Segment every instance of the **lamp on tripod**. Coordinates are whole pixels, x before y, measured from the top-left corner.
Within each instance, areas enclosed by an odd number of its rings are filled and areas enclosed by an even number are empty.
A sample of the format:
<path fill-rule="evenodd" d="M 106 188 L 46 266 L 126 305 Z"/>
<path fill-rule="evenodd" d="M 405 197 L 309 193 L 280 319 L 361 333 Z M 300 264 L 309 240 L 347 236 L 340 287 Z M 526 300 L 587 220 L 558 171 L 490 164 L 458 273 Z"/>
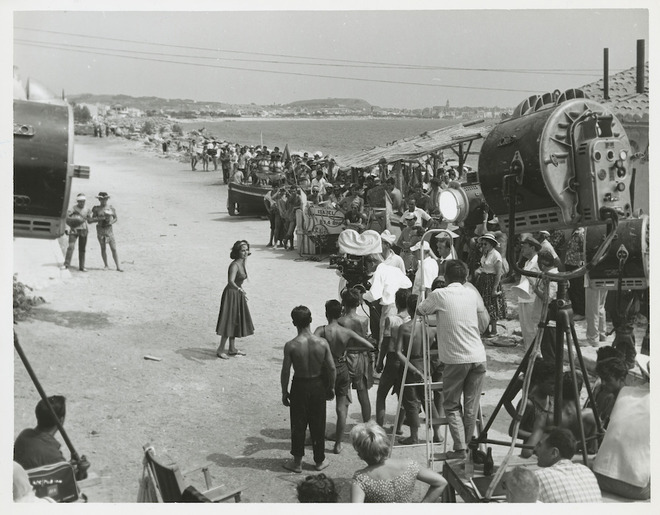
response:
<path fill-rule="evenodd" d="M 477 197 L 474 188 L 478 185 L 481 195 L 509 233 L 507 255 L 514 271 L 522 276 L 521 293 L 529 292 L 529 281 L 554 281 L 558 283 L 555 353 L 555 386 L 554 425 L 561 425 L 564 347 L 565 343 L 574 386 L 576 382 L 575 356 L 582 373 L 590 403 L 594 408 L 598 439 L 603 433 L 583 358 L 577 341 L 567 281 L 590 273 L 590 278 L 618 276 L 617 287 L 642 288 L 648 285 L 648 232 L 648 221 L 633 217 L 632 176 L 630 172 L 630 144 L 622 125 L 608 109 L 589 99 L 578 89 L 531 97 L 517 107 L 513 116 L 496 126 L 485 139 L 480 152 L 478 180 L 461 194 L 448 194 L 444 205 L 450 215 L 457 213 L 456 223 L 468 217 L 468 199 Z M 587 264 L 569 273 L 540 273 L 520 269 L 513 254 L 514 238 L 517 233 L 545 230 L 574 228 L 589 225 L 588 231 L 598 234 L 589 248 Z M 543 327 L 540 323 L 538 332 L 505 392 L 478 438 L 478 442 L 511 445 L 503 466 L 508 461 L 516 444 L 520 417 L 526 406 L 530 377 L 543 335 Z M 488 439 L 488 431 L 505 401 L 513 399 L 518 387 L 518 378 L 524 370 L 523 395 L 510 443 Z M 583 458 L 587 460 L 587 444 L 578 399 L 577 414 Z M 492 494 L 504 471 L 502 465 L 486 496 Z M 548 299 L 544 300 L 542 322 L 548 309 Z M 618 265 L 612 273 L 612 259 Z M 452 197 L 458 199 L 455 206 L 450 201 Z M 621 248 L 614 243 L 615 239 L 621 242 Z M 627 272 L 635 277 L 624 277 Z"/>

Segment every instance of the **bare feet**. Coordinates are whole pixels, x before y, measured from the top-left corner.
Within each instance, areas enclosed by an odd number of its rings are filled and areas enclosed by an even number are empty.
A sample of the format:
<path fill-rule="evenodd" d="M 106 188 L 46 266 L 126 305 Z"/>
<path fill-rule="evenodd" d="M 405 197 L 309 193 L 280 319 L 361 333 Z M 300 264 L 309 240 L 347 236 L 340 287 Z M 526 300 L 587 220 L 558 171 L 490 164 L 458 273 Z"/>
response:
<path fill-rule="evenodd" d="M 119 268 L 117 268 L 118 273 L 119 272 L 123 272 L 123 269 Z"/>
<path fill-rule="evenodd" d="M 229 356 L 246 356 L 246 354 L 245 352 L 241 350 L 236 349 L 232 351 L 230 350 L 228 353 Z"/>
<path fill-rule="evenodd" d="M 333 453 L 336 454 L 340 454 L 342 450 L 342 444 L 340 443 L 336 443 L 333 448 Z"/>
<path fill-rule="evenodd" d="M 220 352 L 222 353 L 216 353 L 217 357 L 222 359 L 227 360 L 229 359 L 229 356 L 224 352 Z"/>
<path fill-rule="evenodd" d="M 293 459 L 295 460 L 288 461 L 283 464 L 283 467 L 286 469 L 296 473 L 301 473 L 302 471 L 302 464 L 300 459 L 300 461 Z"/>

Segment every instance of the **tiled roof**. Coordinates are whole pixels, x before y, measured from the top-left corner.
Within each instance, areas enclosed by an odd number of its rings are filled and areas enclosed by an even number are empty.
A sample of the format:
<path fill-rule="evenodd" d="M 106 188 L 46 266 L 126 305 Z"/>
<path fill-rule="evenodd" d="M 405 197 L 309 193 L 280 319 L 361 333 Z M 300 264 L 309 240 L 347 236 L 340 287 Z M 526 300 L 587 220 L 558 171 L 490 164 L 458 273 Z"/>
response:
<path fill-rule="evenodd" d="M 603 78 L 580 88 L 588 97 L 610 108 L 621 122 L 626 123 L 644 122 L 648 123 L 649 119 L 649 65 L 648 60 L 645 64 L 645 84 L 643 93 L 636 93 L 636 66 L 609 77 L 609 100 L 605 101 L 603 97 Z"/>

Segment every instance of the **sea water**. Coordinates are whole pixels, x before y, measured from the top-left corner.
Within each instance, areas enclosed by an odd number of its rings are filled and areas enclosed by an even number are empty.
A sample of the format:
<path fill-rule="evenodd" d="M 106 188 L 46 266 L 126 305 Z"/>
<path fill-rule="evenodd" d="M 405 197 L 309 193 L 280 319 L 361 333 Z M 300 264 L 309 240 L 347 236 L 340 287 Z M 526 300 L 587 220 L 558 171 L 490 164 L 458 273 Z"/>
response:
<path fill-rule="evenodd" d="M 311 155 L 319 150 L 324 155 L 341 156 L 387 144 L 400 139 L 414 137 L 427 131 L 431 131 L 459 123 L 459 121 L 451 119 L 378 119 L 366 118 L 362 119 L 227 119 L 220 121 L 197 121 L 180 123 L 185 131 L 205 129 L 205 134 L 234 143 L 253 145 L 266 144 L 271 151 L 276 145 L 282 151 L 287 143 L 291 152 L 307 152 Z M 445 151 L 446 158 L 455 160 L 455 155 L 450 151 Z"/>

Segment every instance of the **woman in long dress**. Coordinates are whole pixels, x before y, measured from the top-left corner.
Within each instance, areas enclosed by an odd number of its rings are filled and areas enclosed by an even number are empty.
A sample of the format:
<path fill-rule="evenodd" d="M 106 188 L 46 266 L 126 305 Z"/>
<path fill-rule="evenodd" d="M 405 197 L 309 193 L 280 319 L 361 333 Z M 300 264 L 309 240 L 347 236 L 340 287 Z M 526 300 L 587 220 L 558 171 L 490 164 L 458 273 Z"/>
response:
<path fill-rule="evenodd" d="M 216 355 L 222 359 L 229 359 L 229 356 L 246 355 L 244 351 L 235 348 L 235 339 L 254 334 L 254 328 L 247 302 L 247 298 L 242 286 L 243 282 L 247 279 L 246 260 L 249 255 L 249 243 L 244 240 L 239 240 L 233 246 L 229 257 L 233 260 L 228 269 L 228 283 L 223 292 L 216 330 L 216 334 L 222 336 Z M 228 338 L 230 347 L 226 353 L 224 349 Z"/>
<path fill-rule="evenodd" d="M 475 285 L 482 297 L 485 305 L 490 316 L 490 326 L 486 336 L 491 337 L 497 336 L 497 321 L 506 318 L 506 303 L 501 286 L 501 279 L 503 275 L 503 262 L 502 257 L 496 248 L 498 245 L 498 241 L 492 233 L 486 233 L 477 240 L 482 250 L 482 256 L 480 262 L 480 266 L 475 272 L 476 278 Z"/>
<path fill-rule="evenodd" d="M 354 473 L 351 491 L 351 503 L 407 503 L 412 502 L 417 480 L 426 483 L 429 487 L 421 502 L 435 502 L 441 495 L 447 485 L 446 480 L 439 474 L 409 459 L 388 459 L 389 449 L 389 443 L 385 430 L 373 421 L 369 421 L 365 424 L 358 424 L 352 429 L 351 434 L 352 443 L 360 458 L 367 463 L 366 467 Z"/>

